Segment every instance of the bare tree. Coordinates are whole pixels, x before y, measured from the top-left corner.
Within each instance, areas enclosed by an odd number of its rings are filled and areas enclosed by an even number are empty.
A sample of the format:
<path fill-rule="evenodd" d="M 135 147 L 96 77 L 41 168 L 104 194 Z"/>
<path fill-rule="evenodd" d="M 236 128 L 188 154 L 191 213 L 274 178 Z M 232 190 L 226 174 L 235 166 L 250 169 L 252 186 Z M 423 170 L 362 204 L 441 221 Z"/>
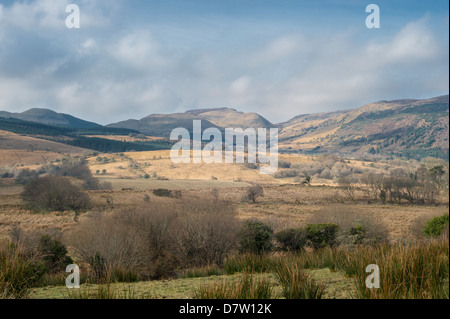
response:
<path fill-rule="evenodd" d="M 340 187 L 341 187 L 345 194 L 354 202 L 355 202 L 356 186 L 354 182 L 354 179 L 348 176 L 344 176 L 346 177 L 341 177 L 338 182 Z"/>

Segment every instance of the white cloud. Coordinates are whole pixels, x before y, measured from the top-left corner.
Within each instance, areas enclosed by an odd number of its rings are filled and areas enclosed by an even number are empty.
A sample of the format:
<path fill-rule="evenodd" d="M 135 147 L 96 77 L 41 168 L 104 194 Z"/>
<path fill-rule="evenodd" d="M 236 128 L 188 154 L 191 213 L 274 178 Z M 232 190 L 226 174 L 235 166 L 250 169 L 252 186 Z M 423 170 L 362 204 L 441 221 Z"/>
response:
<path fill-rule="evenodd" d="M 54 1 L 50 0 L 37 0 L 33 2 L 14 2 L 11 7 L 5 9 L 5 19 L 8 24 L 28 30 L 39 28 L 65 28 L 65 9 L 67 4 L 69 4 L 69 0 Z"/>
<path fill-rule="evenodd" d="M 426 19 L 420 19 L 422 20 L 412 22 L 407 25 L 396 34 L 390 42 L 380 44 L 376 43 L 372 44 L 367 47 L 367 54 L 381 63 L 413 63 L 421 60 L 434 58 L 439 52 L 439 46 L 436 38 L 426 24 Z"/>
<path fill-rule="evenodd" d="M 243 77 L 241 77 L 231 83 L 230 88 L 230 90 L 231 94 L 238 95 L 245 94 L 250 84 L 250 78 L 245 76 Z"/>
<path fill-rule="evenodd" d="M 89 38 L 84 41 L 78 46 L 78 53 L 83 56 L 93 54 L 99 51 L 98 45 L 95 39 L 91 38 Z"/>
<path fill-rule="evenodd" d="M 144 69 L 147 67 L 162 67 L 166 65 L 168 61 L 160 52 L 160 45 L 152 36 L 149 31 L 139 30 L 132 33 L 128 34 L 121 38 L 115 43 L 111 45 L 109 50 L 113 56 L 121 62 L 133 67 L 140 69 Z"/>

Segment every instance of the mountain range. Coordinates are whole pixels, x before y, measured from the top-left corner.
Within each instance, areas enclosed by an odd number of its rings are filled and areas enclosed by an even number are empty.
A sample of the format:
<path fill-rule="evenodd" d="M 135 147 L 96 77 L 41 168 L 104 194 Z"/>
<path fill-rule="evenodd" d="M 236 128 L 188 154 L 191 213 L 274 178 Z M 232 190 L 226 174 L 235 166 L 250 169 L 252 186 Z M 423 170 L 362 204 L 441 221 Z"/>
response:
<path fill-rule="evenodd" d="M 346 110 L 322 113 L 300 115 L 282 123 L 274 124 L 257 113 L 240 112 L 232 108 L 216 108 L 191 110 L 184 113 L 162 114 L 153 114 L 139 120 L 131 119 L 103 126 L 65 114 L 57 113 L 51 110 L 34 108 L 22 113 L 0 112 L 0 118 L 20 120 L 73 129 L 102 129 L 110 134 L 118 131 L 137 132 L 147 135 L 168 138 L 173 128 L 182 127 L 192 130 L 192 120 L 202 120 L 202 130 L 212 126 L 223 130 L 228 127 L 255 128 L 279 127 L 279 145 L 282 152 L 304 153 L 308 154 L 329 153 L 349 156 L 400 156 L 410 158 L 419 158 L 431 156 L 449 159 L 449 96 L 445 95 L 428 99 L 420 100 L 406 99 L 371 103 L 358 108 Z M 5 128 L 0 121 L 0 130 Z"/>

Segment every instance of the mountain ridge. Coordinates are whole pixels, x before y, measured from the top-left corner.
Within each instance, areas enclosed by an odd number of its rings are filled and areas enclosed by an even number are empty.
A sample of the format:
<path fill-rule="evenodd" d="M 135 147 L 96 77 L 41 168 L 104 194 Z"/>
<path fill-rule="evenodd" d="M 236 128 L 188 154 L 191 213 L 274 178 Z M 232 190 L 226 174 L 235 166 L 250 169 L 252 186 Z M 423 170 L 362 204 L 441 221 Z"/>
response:
<path fill-rule="evenodd" d="M 43 124 L 54 125 L 73 128 L 92 128 L 101 127 L 101 125 L 96 123 L 83 120 L 75 117 L 71 115 L 62 113 L 58 113 L 50 109 L 44 108 L 32 108 L 28 110 L 21 113 L 13 113 L 4 111 L 0 111 L 0 117 L 9 118 L 13 118 L 28 121 L 41 123 Z"/>
<path fill-rule="evenodd" d="M 449 137 L 449 94 L 426 99 L 411 99 L 383 100 L 367 104 L 357 108 L 327 112 L 298 115 L 285 122 L 274 124 L 257 113 L 251 112 L 242 112 L 230 107 L 194 109 L 183 113 L 151 114 L 139 120 L 131 119 L 103 126 L 64 114 L 45 109 L 31 109 L 22 113 L 0 112 L 0 117 L 20 116 L 24 118 L 32 118 L 36 121 L 58 123 L 63 125 L 101 127 L 133 130 L 148 135 L 169 138 L 173 128 L 185 128 L 192 132 L 193 120 L 202 120 L 202 130 L 212 127 L 217 128 L 223 132 L 226 127 L 257 128 L 266 128 L 275 127 L 279 128 L 279 137 L 280 151 L 317 154 L 328 153 L 356 156 L 376 155 L 418 157 L 429 155 L 448 159 Z"/>

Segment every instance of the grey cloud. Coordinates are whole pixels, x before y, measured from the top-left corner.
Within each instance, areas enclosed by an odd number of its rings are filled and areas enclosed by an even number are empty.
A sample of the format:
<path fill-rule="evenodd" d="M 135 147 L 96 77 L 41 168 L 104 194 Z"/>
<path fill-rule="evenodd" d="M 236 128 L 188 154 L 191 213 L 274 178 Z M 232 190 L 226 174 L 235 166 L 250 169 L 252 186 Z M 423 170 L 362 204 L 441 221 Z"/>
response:
<path fill-rule="evenodd" d="M 98 20 L 88 14 L 86 20 L 93 28 L 81 28 L 77 34 L 57 29 L 63 16 L 48 7 L 50 0 L 39 0 L 27 18 L 45 27 L 46 32 L 1 19 L 6 14 L 18 14 L 0 6 L 0 109 L 18 111 L 37 106 L 50 108 L 104 124 L 131 118 L 140 118 L 152 113 L 166 113 L 195 108 L 228 106 L 247 111 L 258 112 L 273 122 L 283 121 L 302 113 L 311 113 L 353 107 L 379 99 L 428 97 L 448 92 L 448 49 L 439 39 L 439 35 L 429 28 L 425 18 L 411 23 L 388 38 L 376 41 L 356 39 L 351 34 L 337 32 L 328 37 L 319 37 L 291 32 L 266 39 L 265 43 L 237 42 L 228 51 L 224 45 L 214 46 L 209 34 L 206 44 L 189 46 L 172 43 L 150 27 L 130 25 L 123 29 L 113 23 L 117 16 L 105 14 L 106 2 L 83 1 L 84 5 L 92 6 L 90 12 L 99 12 Z M 108 13 L 117 10 L 110 7 Z M 40 16 L 37 12 L 47 13 Z"/>

